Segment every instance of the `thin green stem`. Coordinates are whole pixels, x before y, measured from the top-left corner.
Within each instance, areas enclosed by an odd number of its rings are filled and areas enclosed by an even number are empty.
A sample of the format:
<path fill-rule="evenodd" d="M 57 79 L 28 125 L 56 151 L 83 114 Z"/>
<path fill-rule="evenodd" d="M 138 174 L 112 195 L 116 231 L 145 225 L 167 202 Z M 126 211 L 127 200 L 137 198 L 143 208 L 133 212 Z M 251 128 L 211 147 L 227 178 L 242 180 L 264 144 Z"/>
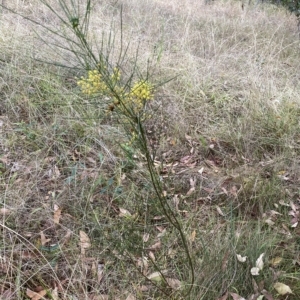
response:
<path fill-rule="evenodd" d="M 188 261 L 191 273 L 191 283 L 189 288 L 185 296 L 187 296 L 190 294 L 194 284 L 195 278 L 193 262 L 191 257 L 190 252 L 186 238 L 179 220 L 173 210 L 168 203 L 167 199 L 163 194 L 163 189 L 158 175 L 155 169 L 154 163 L 149 150 L 146 137 L 144 128 L 142 123 L 138 118 L 138 126 L 141 139 L 140 140 L 142 146 L 141 149 L 143 153 L 146 157 L 147 165 L 153 187 L 158 198 L 161 206 L 165 215 L 170 223 L 178 230 Z"/>

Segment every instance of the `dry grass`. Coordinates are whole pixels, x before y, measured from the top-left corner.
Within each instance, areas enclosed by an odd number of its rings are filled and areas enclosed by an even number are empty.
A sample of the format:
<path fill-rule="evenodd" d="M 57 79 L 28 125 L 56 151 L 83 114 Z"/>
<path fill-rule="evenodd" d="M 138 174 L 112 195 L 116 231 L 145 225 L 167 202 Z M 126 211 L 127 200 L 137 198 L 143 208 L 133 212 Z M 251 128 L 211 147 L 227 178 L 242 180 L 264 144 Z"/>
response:
<path fill-rule="evenodd" d="M 136 55 L 135 48 L 140 47 L 139 60 L 141 71 L 145 71 L 149 57 L 153 58 L 154 82 L 175 78 L 160 88 L 157 95 L 162 101 L 163 113 L 156 117 L 163 131 L 156 160 L 164 163 L 167 169 L 161 171 L 170 202 L 178 211 L 191 248 L 197 280 L 189 299 L 225 299 L 226 292 L 237 293 L 246 299 L 265 290 L 275 299 L 300 299 L 299 269 L 299 226 L 291 227 L 291 210 L 299 214 L 299 173 L 300 45 L 296 18 L 274 5 L 245 5 L 243 10 L 240 2 L 218 2 L 206 3 L 194 0 L 151 1 L 119 0 L 96 4 L 91 19 L 91 39 L 100 39 L 103 30 L 110 31 L 112 18 L 115 25 L 113 31 L 118 37 L 121 5 L 123 12 L 123 35 L 130 43 L 128 61 Z M 0 150 L 0 166 L 2 230 L 3 237 L 0 244 L 0 293 L 3 299 L 26 299 L 26 289 L 38 292 L 47 291 L 46 299 L 131 299 L 165 299 L 180 298 L 181 293 L 163 285 L 155 287 L 140 274 L 139 269 L 147 276 L 156 270 L 150 262 L 148 268 L 141 263 L 141 253 L 152 251 L 158 267 L 167 272 L 167 277 L 181 281 L 184 291 L 188 283 L 189 272 L 178 237 L 164 219 L 160 219 L 151 185 L 141 157 L 131 160 L 120 150 L 118 143 L 125 139 L 120 125 L 107 115 L 107 104 L 96 99 L 89 101 L 81 95 L 76 84 L 77 60 L 63 52 L 55 51 L 35 37 L 33 23 L 5 10 L 0 16 Z M 59 25 L 59 21 L 36 1 L 17 1 L 9 7 L 41 23 L 55 27 Z M 256 278 L 249 272 L 261 253 L 265 253 L 265 267 Z M 279 297 L 273 285 L 278 281 L 289 285 L 295 294 Z M 44 63 L 43 61 L 61 61 L 71 67 L 67 69 Z M 235 254 L 249 257 L 246 263 L 240 263 Z M 82 231 L 89 236 L 84 254 L 83 237 Z M 123 208 L 132 214 L 129 218 L 122 216 Z M 143 219 L 146 208 L 150 210 L 149 219 Z M 50 45 L 49 36 L 42 35 Z M 115 48 L 121 47 L 116 39 Z M 274 258 L 282 258 L 278 264 Z"/>

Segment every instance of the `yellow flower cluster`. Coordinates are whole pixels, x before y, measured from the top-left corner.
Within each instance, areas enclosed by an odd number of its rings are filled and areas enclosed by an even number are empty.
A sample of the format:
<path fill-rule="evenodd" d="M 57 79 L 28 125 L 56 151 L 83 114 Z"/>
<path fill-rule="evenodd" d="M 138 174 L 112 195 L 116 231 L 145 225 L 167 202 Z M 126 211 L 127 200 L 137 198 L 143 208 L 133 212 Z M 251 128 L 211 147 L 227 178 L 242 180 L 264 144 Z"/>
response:
<path fill-rule="evenodd" d="M 108 107 L 108 111 L 114 111 L 116 108 L 120 115 L 124 126 L 132 126 L 128 119 L 132 117 L 132 114 L 139 116 L 140 120 L 144 121 L 150 117 L 144 110 L 145 105 L 149 100 L 153 99 L 154 88 L 147 80 L 140 80 L 134 83 L 132 87 L 128 90 L 126 86 L 122 86 L 121 81 L 121 73 L 119 68 L 114 68 L 108 81 L 104 79 L 98 70 L 92 70 L 88 71 L 87 76 L 80 78 L 77 83 L 83 93 L 90 96 L 95 94 L 106 95 L 110 99 L 111 103 Z M 130 140 L 123 146 L 130 147 L 138 138 L 136 131 L 131 128 L 129 131 L 130 132 Z"/>
<path fill-rule="evenodd" d="M 124 102 L 123 103 L 127 108 L 132 110 L 136 113 L 140 113 L 144 106 L 147 101 L 153 99 L 153 92 L 154 88 L 150 83 L 144 80 L 139 81 L 134 83 L 132 88 L 130 89 L 129 93 L 123 93 L 123 89 L 118 83 L 120 82 L 121 74 L 120 70 L 118 68 L 114 68 L 111 77 L 111 83 L 116 86 L 114 87 L 115 91 L 119 91 L 120 95 Z M 109 89 L 98 70 L 89 70 L 87 76 L 88 77 L 81 77 L 77 84 L 81 89 L 82 93 L 89 95 L 99 94 L 109 94 Z M 113 104 L 109 106 L 109 109 L 112 110 L 119 104 L 119 100 L 112 99 Z"/>
<path fill-rule="evenodd" d="M 144 81 L 140 81 L 136 83 L 135 83 L 131 90 L 130 95 L 133 98 L 141 100 L 149 100 L 153 98 L 153 89 L 151 85 L 148 82 Z"/>
<path fill-rule="evenodd" d="M 153 97 L 153 88 L 150 83 L 149 83 L 145 81 L 137 81 L 133 86 L 128 94 L 127 94 L 125 102 L 131 105 L 131 106 L 135 113 L 139 113 L 143 108 L 147 100 L 151 100 Z"/>
<path fill-rule="evenodd" d="M 80 87 L 83 93 L 89 95 L 93 95 L 99 93 L 104 93 L 107 91 L 107 87 L 105 83 L 103 81 L 101 77 L 102 77 L 98 70 L 91 70 L 87 72 L 89 73 L 88 74 L 87 78 L 81 77 L 79 81 L 77 83 Z"/>

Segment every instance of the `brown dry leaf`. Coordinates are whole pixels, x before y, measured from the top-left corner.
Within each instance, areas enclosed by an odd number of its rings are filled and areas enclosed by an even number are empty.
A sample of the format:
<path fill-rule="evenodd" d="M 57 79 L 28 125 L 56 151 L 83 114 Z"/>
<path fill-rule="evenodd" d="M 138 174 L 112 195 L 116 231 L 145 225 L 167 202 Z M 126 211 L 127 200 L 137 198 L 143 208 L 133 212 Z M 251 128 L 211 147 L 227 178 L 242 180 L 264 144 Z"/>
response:
<path fill-rule="evenodd" d="M 297 211 L 297 207 L 292 200 L 291 202 L 290 200 L 290 206 L 292 209 L 292 210 L 296 212 Z"/>
<path fill-rule="evenodd" d="M 164 227 L 160 226 L 155 226 L 156 229 L 160 232 L 164 231 L 166 229 Z"/>
<path fill-rule="evenodd" d="M 231 297 L 232 295 L 233 300 L 246 300 L 246 299 L 235 293 L 230 293 Z"/>
<path fill-rule="evenodd" d="M 21 255 L 22 259 L 28 259 L 26 260 L 31 259 L 36 259 L 37 257 L 37 256 L 33 251 L 25 250 L 23 250 Z"/>
<path fill-rule="evenodd" d="M 232 186 L 229 191 L 230 194 L 236 198 L 238 196 L 237 192 L 238 190 L 236 186 Z"/>
<path fill-rule="evenodd" d="M 280 200 L 279 203 L 280 205 L 289 207 L 291 206 L 283 201 L 285 200 Z"/>
<path fill-rule="evenodd" d="M 288 228 L 285 224 L 282 224 L 282 226 L 284 230 L 284 231 L 281 232 L 286 235 L 291 236 L 291 234 Z"/>
<path fill-rule="evenodd" d="M 60 176 L 60 172 L 57 166 L 54 166 L 54 174 L 55 178 L 58 178 Z"/>
<path fill-rule="evenodd" d="M 190 242 L 194 242 L 195 240 L 196 234 L 196 230 L 194 230 L 191 234 L 189 238 Z"/>
<path fill-rule="evenodd" d="M 161 248 L 161 241 L 160 240 L 154 244 L 153 245 L 149 247 L 149 250 L 155 251 Z"/>
<path fill-rule="evenodd" d="M 222 211 L 220 207 L 219 207 L 217 204 L 216 209 L 219 214 L 220 215 L 224 217 L 225 217 L 225 215 Z"/>
<path fill-rule="evenodd" d="M 1 208 L 0 210 L 0 214 L 2 215 L 6 215 L 10 213 L 11 211 L 9 209 L 5 208 Z"/>
<path fill-rule="evenodd" d="M 169 142 L 170 145 L 172 146 L 176 145 L 176 139 L 171 139 Z"/>
<path fill-rule="evenodd" d="M 143 274 L 146 275 L 148 271 L 148 261 L 146 257 L 142 257 L 144 258 L 139 258 L 137 262 L 137 266 L 139 266 Z"/>
<path fill-rule="evenodd" d="M 59 224 L 59 222 L 61 215 L 61 210 L 58 205 L 54 204 L 54 211 L 53 220 L 55 224 Z"/>
<path fill-rule="evenodd" d="M 262 290 L 261 293 L 265 296 L 266 300 L 274 300 L 273 296 L 267 291 L 266 290 Z"/>
<path fill-rule="evenodd" d="M 55 164 L 55 166 L 47 171 L 47 173 L 46 173 L 49 178 L 54 179 L 58 179 L 60 176 L 60 172 L 57 166 Z"/>
<path fill-rule="evenodd" d="M 143 242 L 145 242 L 145 243 L 149 240 L 150 234 L 149 233 L 145 233 L 143 236 Z"/>
<path fill-rule="evenodd" d="M 41 238 L 41 245 L 43 246 L 47 245 L 45 244 L 47 243 L 52 240 L 50 239 L 46 239 L 46 238 L 43 232 L 41 230 L 40 234 Z"/>
<path fill-rule="evenodd" d="M 80 241 L 81 253 L 84 254 L 85 254 L 85 250 L 91 247 L 91 245 L 90 240 L 88 236 L 84 231 L 80 231 L 79 233 L 80 237 Z"/>
<path fill-rule="evenodd" d="M 151 260 L 154 261 L 156 260 L 154 253 L 151 251 L 149 251 L 149 254 L 148 254 Z"/>
<path fill-rule="evenodd" d="M 275 224 L 275 222 L 273 221 L 269 218 L 265 220 L 265 223 L 269 225 L 270 226 L 274 226 Z"/>
<path fill-rule="evenodd" d="M 178 252 L 174 249 L 169 249 L 167 253 L 168 256 L 173 259 L 176 255 L 177 253 Z"/>
<path fill-rule="evenodd" d="M 72 234 L 72 232 L 69 228 L 66 234 L 63 238 L 61 245 L 67 244 L 69 241 Z"/>
<path fill-rule="evenodd" d="M 248 300 L 261 300 L 265 297 L 262 295 L 259 294 L 261 293 L 255 293 L 257 294 L 252 294 L 251 296 L 246 299 Z"/>
<path fill-rule="evenodd" d="M 253 289 L 256 294 L 260 291 L 257 290 L 259 290 L 258 286 L 255 280 L 254 279 L 253 277 L 252 279 L 252 283 Z"/>
<path fill-rule="evenodd" d="M 258 284 L 258 290 L 261 291 L 265 288 L 264 287 L 265 284 L 264 280 L 261 280 Z"/>
<path fill-rule="evenodd" d="M 148 279 L 156 282 L 160 282 L 162 280 L 162 276 L 160 272 L 156 272 L 152 273 L 148 276 L 147 277 Z"/>
<path fill-rule="evenodd" d="M 131 214 L 128 210 L 121 208 L 119 208 L 120 211 L 119 216 L 122 217 L 130 217 L 131 215 Z"/>
<path fill-rule="evenodd" d="M 291 226 L 292 228 L 296 228 L 297 227 L 300 220 L 300 210 L 298 205 L 296 205 L 291 201 L 290 200 L 290 205 L 292 209 L 288 214 L 292 217 L 291 220 Z"/>
<path fill-rule="evenodd" d="M 186 195 L 187 196 L 191 195 L 195 190 L 196 182 L 196 178 L 190 178 L 190 186 L 191 186 L 189 190 Z"/>
<path fill-rule="evenodd" d="M 68 279 L 66 279 L 59 281 L 54 282 L 54 284 L 57 288 L 59 293 L 60 292 L 64 292 L 65 290 L 65 288 L 69 281 L 69 277 Z"/>
<path fill-rule="evenodd" d="M 191 195 L 195 190 L 195 188 L 193 187 L 191 188 L 190 188 L 186 195 L 187 196 Z"/>
<path fill-rule="evenodd" d="M 271 217 L 279 215 L 283 215 L 282 214 L 274 210 L 270 210 L 270 213 Z"/>
<path fill-rule="evenodd" d="M 149 290 L 149 287 L 148 287 L 144 285 L 141 286 L 137 288 L 139 290 L 137 291 L 144 292 L 145 292 Z"/>
<path fill-rule="evenodd" d="M 162 230 L 158 235 L 157 233 L 157 238 L 161 238 L 162 237 L 166 234 L 167 230 L 168 229 L 166 229 Z"/>
<path fill-rule="evenodd" d="M 224 194 L 228 196 L 229 194 L 225 187 L 221 187 L 222 190 Z"/>
<path fill-rule="evenodd" d="M 26 294 L 30 299 L 34 300 L 38 300 L 43 298 L 47 293 L 47 291 L 45 290 L 43 290 L 39 292 L 35 292 L 27 288 L 26 293 Z"/>
<path fill-rule="evenodd" d="M 87 157 L 87 159 L 92 165 L 96 165 L 98 163 L 91 157 Z"/>
<path fill-rule="evenodd" d="M 181 288 L 181 284 L 180 280 L 172 278 L 166 278 L 166 280 L 168 284 L 172 289 L 177 290 Z"/>
<path fill-rule="evenodd" d="M 192 141 L 192 137 L 186 134 L 185 133 L 185 137 L 188 142 L 191 142 Z"/>
<path fill-rule="evenodd" d="M 173 198 L 172 199 L 174 205 L 177 211 L 179 210 L 179 206 L 180 200 L 178 196 L 178 194 L 175 194 Z"/>
<path fill-rule="evenodd" d="M 193 156 L 189 155 L 185 156 L 184 157 L 180 159 L 180 161 L 182 164 L 186 164 L 189 163 Z"/>

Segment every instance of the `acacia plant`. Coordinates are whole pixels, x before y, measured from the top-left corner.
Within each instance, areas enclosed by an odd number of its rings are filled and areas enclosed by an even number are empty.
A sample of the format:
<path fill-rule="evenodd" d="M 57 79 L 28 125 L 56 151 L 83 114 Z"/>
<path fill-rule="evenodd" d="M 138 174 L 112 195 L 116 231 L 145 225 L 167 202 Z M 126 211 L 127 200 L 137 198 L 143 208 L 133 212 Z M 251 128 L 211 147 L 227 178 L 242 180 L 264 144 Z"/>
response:
<path fill-rule="evenodd" d="M 189 273 L 186 278 L 182 277 L 183 271 L 178 269 L 178 275 L 185 284 L 178 292 L 186 298 L 191 292 L 194 282 L 194 274 L 193 263 L 188 244 L 179 215 L 169 202 L 167 198 L 166 188 L 154 163 L 155 154 L 149 143 L 148 133 L 146 129 L 146 122 L 152 119 L 153 110 L 156 114 L 160 106 L 156 104 L 156 112 L 151 107 L 151 102 L 155 103 L 157 87 L 163 83 L 155 84 L 149 66 L 144 73 L 139 70 L 139 52 L 136 48 L 134 59 L 129 58 L 130 38 L 128 42 L 124 43 L 122 13 L 120 8 L 120 27 L 118 35 L 111 29 L 107 35 L 103 33 L 100 43 L 93 40 L 89 25 L 92 8 L 92 0 L 83 1 L 75 0 L 58 0 L 54 1 L 40 0 L 53 16 L 56 21 L 53 26 L 46 26 L 33 19 L 23 16 L 42 29 L 44 33 L 38 37 L 59 54 L 60 60 L 56 60 L 55 64 L 82 74 L 76 80 L 81 93 L 95 102 L 106 107 L 106 113 L 111 115 L 122 128 L 128 140 L 118 144 L 127 156 L 132 152 L 139 153 L 139 159 L 144 162 L 152 191 L 152 204 L 167 221 L 170 227 L 177 231 L 180 240 L 178 244 L 181 250 L 185 255 Z M 146 257 L 154 267 L 155 271 L 159 273 L 161 279 L 159 283 L 153 281 L 141 272 L 141 276 L 152 282 L 164 294 L 170 294 L 164 287 L 170 285 L 161 268 L 151 257 Z M 134 250 L 130 248 L 118 248 L 118 254 L 126 255 L 134 263 L 134 251 L 140 251 L 141 258 L 147 255 L 142 247 Z M 135 220 L 126 220 L 133 228 Z M 128 231 L 130 240 L 134 231 Z M 51 38 L 51 44 L 46 36 Z M 145 218 L 146 222 L 151 218 Z M 151 213 L 151 210 L 144 213 Z M 134 244 L 134 237 L 131 238 Z"/>

